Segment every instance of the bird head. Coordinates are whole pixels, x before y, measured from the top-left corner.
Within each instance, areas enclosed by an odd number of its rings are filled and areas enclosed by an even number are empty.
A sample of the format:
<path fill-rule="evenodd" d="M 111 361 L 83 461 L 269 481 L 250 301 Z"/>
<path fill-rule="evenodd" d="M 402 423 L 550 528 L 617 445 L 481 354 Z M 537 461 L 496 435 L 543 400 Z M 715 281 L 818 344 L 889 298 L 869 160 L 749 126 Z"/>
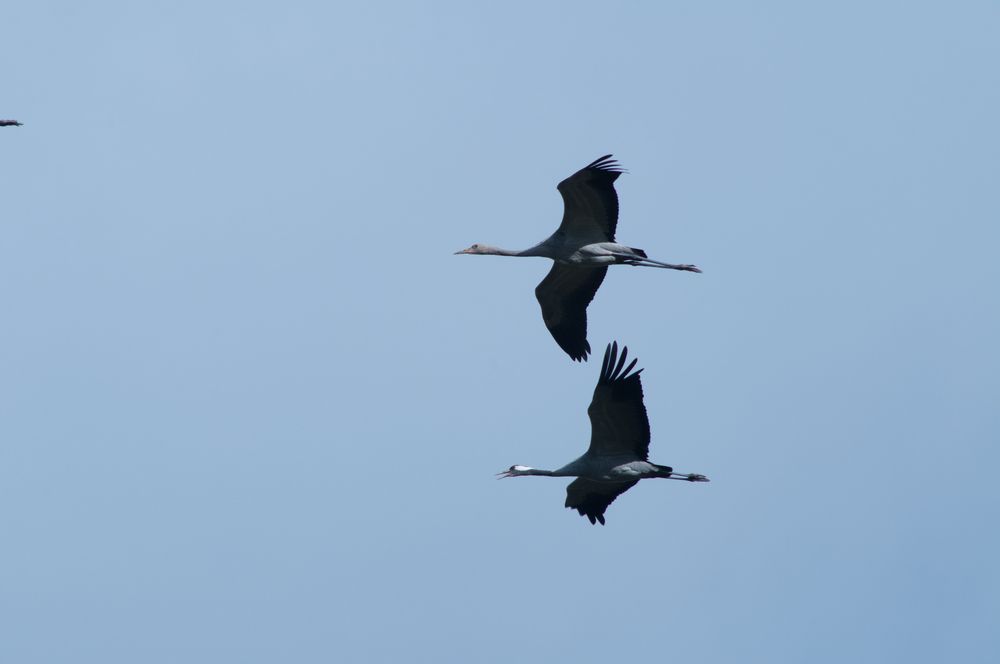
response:
<path fill-rule="evenodd" d="M 486 254 L 491 247 L 487 245 L 476 243 L 465 249 L 455 252 L 455 255 L 462 254 Z"/>
<path fill-rule="evenodd" d="M 521 465 L 512 465 L 510 468 L 497 474 L 497 479 L 522 476 L 529 474 L 529 471 L 534 470 L 530 467 Z"/>

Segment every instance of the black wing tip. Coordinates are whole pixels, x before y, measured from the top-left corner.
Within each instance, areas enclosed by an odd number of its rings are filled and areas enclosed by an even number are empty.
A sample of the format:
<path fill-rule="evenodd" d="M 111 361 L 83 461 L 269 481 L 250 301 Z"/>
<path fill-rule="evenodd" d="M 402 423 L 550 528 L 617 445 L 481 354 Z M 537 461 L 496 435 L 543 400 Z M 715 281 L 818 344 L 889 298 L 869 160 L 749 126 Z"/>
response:
<path fill-rule="evenodd" d="M 546 327 L 557 344 L 573 361 L 586 362 L 589 355 L 592 351 L 591 347 L 585 336 L 580 339 L 580 331 L 571 325 L 564 324 L 560 324 L 550 327 L 546 321 Z M 583 327 L 584 327 L 583 334 L 585 335 L 585 321 Z"/>
<path fill-rule="evenodd" d="M 592 524 L 599 523 L 605 526 L 605 519 L 604 514 L 611 504 L 623 493 L 637 484 L 639 480 L 633 480 L 610 487 L 602 485 L 598 488 L 591 488 L 592 481 L 579 478 L 568 486 L 565 507 L 576 510 L 580 515 L 587 518 Z"/>
<path fill-rule="evenodd" d="M 585 517 L 594 525 L 599 522 L 603 527 L 605 524 L 604 510 L 598 511 L 582 507 L 566 505 L 567 508 L 576 510 L 581 516 Z"/>
<path fill-rule="evenodd" d="M 624 170 L 616 159 L 614 159 L 612 154 L 607 154 L 597 159 L 586 166 L 585 168 L 599 170 L 615 172 L 624 172 Z"/>
<path fill-rule="evenodd" d="M 585 339 L 584 346 L 581 350 L 573 350 L 563 347 L 563 349 L 570 357 L 574 362 L 584 362 L 588 361 L 588 357 L 591 352 L 590 344 Z"/>
<path fill-rule="evenodd" d="M 618 345 L 616 340 L 606 346 L 599 382 L 600 384 L 609 384 L 618 381 L 623 381 L 634 376 L 637 376 L 645 369 L 641 368 L 630 374 L 637 362 L 637 358 L 633 358 L 631 363 L 625 366 L 627 358 L 628 352 L 627 346 L 622 346 L 621 355 L 618 355 Z"/>
<path fill-rule="evenodd" d="M 588 341 L 584 338 L 581 344 L 574 331 L 567 331 L 564 326 L 549 327 L 547 323 L 546 325 L 553 339 L 564 353 L 565 352 L 574 362 L 586 362 L 591 351 L 591 347 Z"/>
<path fill-rule="evenodd" d="M 616 174 L 620 174 L 628 172 L 614 159 L 612 154 L 608 154 L 601 157 L 587 165 L 583 170 L 593 170 Z"/>
<path fill-rule="evenodd" d="M 0 126 L 23 126 L 23 123 L 16 120 L 0 120 Z"/>

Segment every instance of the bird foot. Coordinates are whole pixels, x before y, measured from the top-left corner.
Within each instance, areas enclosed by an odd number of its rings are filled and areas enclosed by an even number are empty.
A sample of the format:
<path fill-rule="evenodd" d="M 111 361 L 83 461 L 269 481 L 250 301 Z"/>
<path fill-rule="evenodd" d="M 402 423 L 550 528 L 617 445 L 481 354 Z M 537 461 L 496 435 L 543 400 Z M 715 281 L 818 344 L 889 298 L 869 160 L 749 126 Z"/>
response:
<path fill-rule="evenodd" d="M 687 481 L 692 482 L 706 482 L 710 481 L 706 476 L 699 474 L 689 474 L 686 479 Z"/>

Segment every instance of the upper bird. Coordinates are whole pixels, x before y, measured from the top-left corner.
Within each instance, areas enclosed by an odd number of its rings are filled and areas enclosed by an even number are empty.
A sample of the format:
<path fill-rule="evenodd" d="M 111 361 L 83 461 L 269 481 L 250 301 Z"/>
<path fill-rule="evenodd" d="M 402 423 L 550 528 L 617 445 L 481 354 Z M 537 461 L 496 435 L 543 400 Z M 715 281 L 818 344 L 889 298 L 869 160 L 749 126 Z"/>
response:
<path fill-rule="evenodd" d="M 560 347 L 574 360 L 586 360 L 591 349 L 587 339 L 586 309 L 605 277 L 609 265 L 620 264 L 664 268 L 701 273 L 695 265 L 665 263 L 649 259 L 644 250 L 616 243 L 615 237 L 619 208 L 614 182 L 623 171 L 611 155 L 605 155 L 561 182 L 557 187 L 564 200 L 564 215 L 559 228 L 546 240 L 524 251 L 510 251 L 484 244 L 476 244 L 456 253 L 511 256 L 538 256 L 552 259 L 556 262 L 548 274 L 535 290 L 546 326 Z"/>
<path fill-rule="evenodd" d="M 649 422 L 643 402 L 640 370 L 629 374 L 636 363 L 635 358 L 626 368 L 627 348 L 623 346 L 620 359 L 616 342 L 607 346 L 600 376 L 588 412 L 592 427 L 591 443 L 586 453 L 574 461 L 554 471 L 515 465 L 499 474 L 499 478 L 529 476 L 577 477 L 567 488 L 566 508 L 575 509 L 593 523 L 605 523 L 604 512 L 617 497 L 632 487 L 641 479 L 662 478 L 707 483 L 708 478 L 699 474 L 674 473 L 671 467 L 654 464 L 648 461 L 650 434 Z"/>

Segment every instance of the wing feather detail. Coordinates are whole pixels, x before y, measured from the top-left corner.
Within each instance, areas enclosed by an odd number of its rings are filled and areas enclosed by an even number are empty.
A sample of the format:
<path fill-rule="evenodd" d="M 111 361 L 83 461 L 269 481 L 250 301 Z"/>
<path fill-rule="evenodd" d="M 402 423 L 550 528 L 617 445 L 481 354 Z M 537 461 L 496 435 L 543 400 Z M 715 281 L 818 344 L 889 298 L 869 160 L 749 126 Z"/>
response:
<path fill-rule="evenodd" d="M 585 361 L 591 349 L 587 339 L 587 323 L 586 310 L 607 274 L 607 266 L 595 267 L 585 267 L 555 263 L 546 277 L 536 288 L 535 294 L 541 308 L 544 323 L 560 347 L 575 361 Z"/>
<path fill-rule="evenodd" d="M 619 212 L 619 203 L 614 183 L 623 171 L 618 162 L 612 159 L 612 155 L 605 155 L 562 181 L 557 188 L 564 199 L 564 215 L 557 233 L 573 236 L 587 243 L 596 242 L 614 242 Z"/>
<path fill-rule="evenodd" d="M 577 510 L 581 516 L 587 517 L 592 524 L 599 522 L 603 526 L 605 522 L 604 514 L 609 505 L 620 495 L 637 484 L 638 480 L 623 482 L 599 482 L 579 477 L 567 486 L 567 496 L 565 507 Z"/>
<path fill-rule="evenodd" d="M 650 431 L 648 417 L 643 401 L 643 394 L 640 376 L 641 370 L 631 373 L 637 361 L 633 359 L 626 367 L 627 347 L 623 347 L 619 357 L 617 342 L 607 346 L 600 377 L 588 410 L 592 426 L 592 436 L 588 454 L 600 456 L 633 456 L 638 460 L 648 461 L 648 451 L 650 440 Z"/>

